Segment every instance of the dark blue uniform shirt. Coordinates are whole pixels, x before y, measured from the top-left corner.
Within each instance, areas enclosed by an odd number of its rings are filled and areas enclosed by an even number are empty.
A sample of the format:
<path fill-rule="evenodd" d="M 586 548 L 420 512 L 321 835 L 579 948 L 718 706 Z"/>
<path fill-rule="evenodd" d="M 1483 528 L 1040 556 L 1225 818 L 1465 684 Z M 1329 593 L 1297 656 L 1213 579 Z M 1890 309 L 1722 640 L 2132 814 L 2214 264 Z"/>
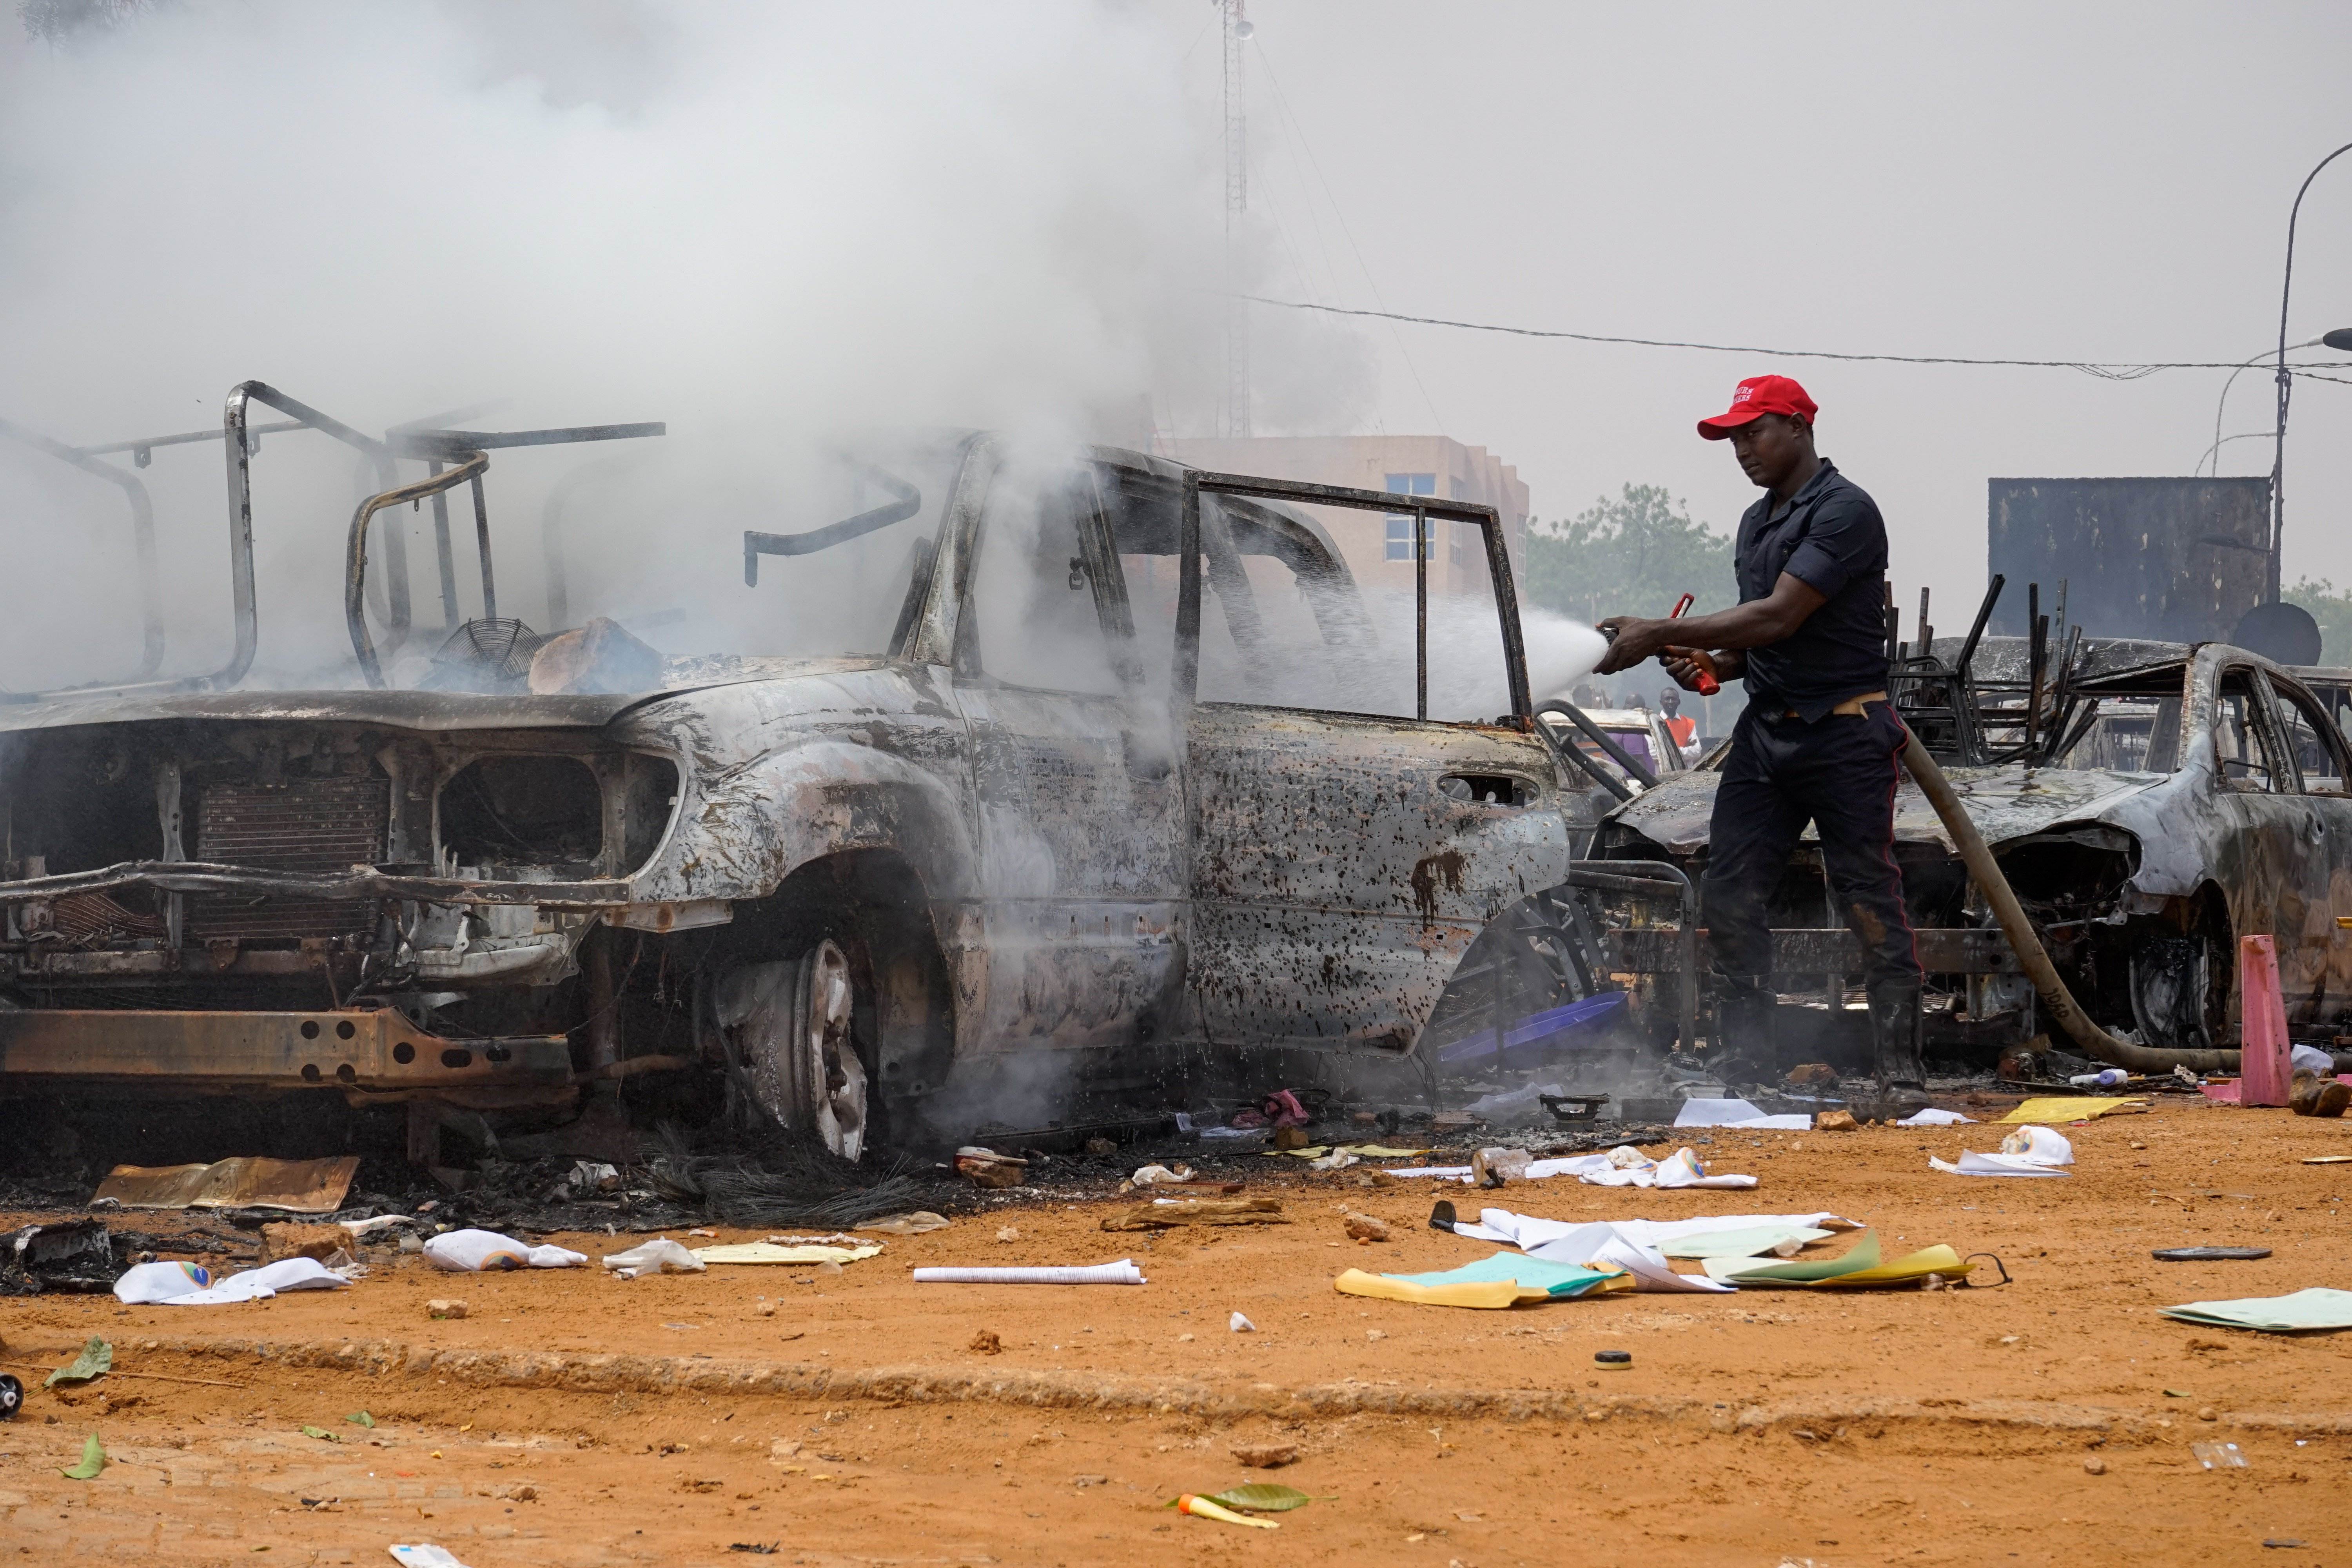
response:
<path fill-rule="evenodd" d="M 1889 672 L 1884 598 L 1888 551 L 1883 519 L 1871 497 L 1823 458 L 1817 472 L 1785 505 L 1769 491 L 1742 515 L 1734 549 L 1740 603 L 1767 598 L 1784 571 L 1825 595 L 1826 601 L 1785 639 L 1745 651 L 1748 702 L 1769 712 L 1792 710 L 1811 723 L 1844 700 L 1885 688 Z"/>

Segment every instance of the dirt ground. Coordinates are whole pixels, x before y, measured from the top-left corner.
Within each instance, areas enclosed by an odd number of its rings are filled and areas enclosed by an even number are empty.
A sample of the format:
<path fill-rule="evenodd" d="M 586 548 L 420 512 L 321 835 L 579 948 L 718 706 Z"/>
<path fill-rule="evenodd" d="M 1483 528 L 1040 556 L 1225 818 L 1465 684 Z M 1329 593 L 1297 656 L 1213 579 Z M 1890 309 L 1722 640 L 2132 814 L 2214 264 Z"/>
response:
<path fill-rule="evenodd" d="M 1426 1227 L 1433 1197 L 1477 1209 L 1481 1194 L 1426 1179 L 1366 1191 L 1272 1157 L 1254 1188 L 1283 1197 L 1289 1225 L 1139 1236 L 1101 1231 L 1113 1205 L 1015 1198 L 831 1274 L 766 1266 L 621 1281 L 590 1269 L 457 1277 L 377 1251 L 370 1277 L 350 1289 L 230 1307 L 124 1309 L 108 1296 L 0 1301 L 0 1363 L 28 1384 L 25 1410 L 0 1432 L 0 1558 L 187 1563 L 386 1562 L 389 1542 L 436 1542 L 468 1564 L 724 1563 L 767 1553 L 798 1563 L 1383 1563 L 1470 1568 L 1573 1562 L 1715 1564 L 2352 1562 L 2352 1336 L 2275 1337 L 2194 1328 L 2158 1317 L 2165 1303 L 2352 1284 L 2351 1165 L 2300 1163 L 2352 1151 L 2352 1125 L 2161 1099 L 2153 1111 L 2073 1127 L 2078 1173 L 2067 1180 L 1964 1179 L 1930 1171 L 1927 1156 L 1996 1146 L 1995 1128 L 1712 1136 L 1708 1161 L 1762 1179 L 1754 1193 L 1602 1189 L 1554 1180 L 1483 1195 L 1520 1211 L 1571 1220 L 1832 1210 L 1880 1227 L 1890 1256 L 1935 1241 L 2000 1256 L 2015 1282 L 2002 1289 L 1616 1296 L 1487 1313 L 1366 1300 L 1332 1290 L 1343 1268 L 1423 1271 L 1475 1260 L 1491 1248 Z M 917 1286 L 910 1266 L 1108 1261 L 1138 1259 L 1144 1287 Z M 1169 1500 L 1251 1479 L 1286 1481 L 1317 1500 L 1263 1531 L 1172 1513 Z M 38 1383 L 93 1333 L 113 1342 L 117 1372 L 76 1391 Z M 2200 1243 L 2271 1247 L 2260 1262 L 2160 1264 L 2151 1248 Z M 1295 1442 L 1301 1458 L 1276 1472 L 1243 1469 L 1231 1447 Z M 1340 1204 L 1388 1219 L 1391 1243 L 1343 1242 Z M 110 1458 L 96 1480 L 61 1478 L 95 1432 Z M 2246 1468 L 2207 1471 L 2189 1447 L 2234 1441 Z M 554 1237 L 593 1258 L 629 1238 Z M 427 1299 L 465 1299 L 464 1321 L 428 1320 Z M 1629 1371 L 1597 1368 L 1599 1349 L 1630 1350 Z"/>

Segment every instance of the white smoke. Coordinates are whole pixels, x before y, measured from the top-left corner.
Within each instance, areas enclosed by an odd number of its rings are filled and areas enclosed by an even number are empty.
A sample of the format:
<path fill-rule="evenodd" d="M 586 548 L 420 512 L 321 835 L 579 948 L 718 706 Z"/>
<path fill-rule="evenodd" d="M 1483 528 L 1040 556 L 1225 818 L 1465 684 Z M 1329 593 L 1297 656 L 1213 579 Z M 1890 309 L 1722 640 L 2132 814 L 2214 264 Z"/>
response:
<path fill-rule="evenodd" d="M 1011 7 L 944 4 L 732 5 L 663 0 L 181 0 L 59 47 L 0 41 L 0 336 L 10 347 L 0 416 L 79 444 L 217 426 L 225 390 L 257 376 L 370 433 L 423 415 L 496 400 L 477 428 L 665 419 L 672 432 L 633 481 L 582 499 L 587 537 L 613 548 L 608 575 L 643 562 L 738 596 L 741 528 L 791 531 L 825 522 L 807 458 L 829 433 L 877 426 L 1039 426 L 1141 445 L 1155 426 L 1203 427 L 1217 395 L 1222 226 L 1213 77 L 1180 70 L 1193 24 L 1161 9 L 1048 0 Z M 0 687 L 110 675 L 137 662 L 126 530 L 115 490 L 0 443 Z M 360 482 L 352 453 L 309 433 L 267 441 L 256 468 L 264 679 L 319 679 L 348 658 L 341 617 L 340 544 Z M 149 470 L 171 598 L 172 671 L 222 664 L 230 631 L 219 447 L 162 449 Z M 541 615 L 536 527 L 545 489 L 593 451 L 496 453 L 489 481 L 502 612 Z M 1260 419 L 1273 428 L 1344 425 L 1363 381 L 1346 340 L 1280 321 L 1265 322 L 1265 352 L 1329 371 Z M 406 514 L 422 626 L 439 626 L 426 513 Z M 454 497 L 461 582 L 473 579 L 464 496 Z"/>

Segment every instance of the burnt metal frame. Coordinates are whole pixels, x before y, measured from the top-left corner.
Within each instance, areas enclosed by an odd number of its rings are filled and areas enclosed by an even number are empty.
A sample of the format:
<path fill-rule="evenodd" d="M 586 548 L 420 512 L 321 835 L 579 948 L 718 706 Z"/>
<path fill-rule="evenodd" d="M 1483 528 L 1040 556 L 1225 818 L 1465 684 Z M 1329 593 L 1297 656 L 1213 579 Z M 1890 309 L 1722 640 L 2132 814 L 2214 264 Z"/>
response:
<path fill-rule="evenodd" d="M 78 448 L 1 419 L 0 437 L 11 439 L 112 484 L 122 489 L 130 508 L 132 542 L 137 563 L 142 625 L 142 659 L 131 680 L 144 680 L 155 675 L 165 655 L 165 635 L 162 609 L 162 591 L 152 501 L 144 483 L 136 475 L 95 459 L 94 452 L 119 448 Z"/>
<path fill-rule="evenodd" d="M 257 379 L 238 384 L 229 391 L 224 416 L 224 436 L 226 443 L 233 595 L 236 622 L 236 647 L 229 666 L 197 683 L 200 688 L 223 690 L 235 686 L 248 670 L 257 650 L 258 633 L 253 552 L 250 458 L 258 445 L 248 427 L 247 406 L 257 401 L 291 416 L 301 426 L 316 429 L 354 447 L 373 460 L 386 491 L 399 486 L 394 448 L 292 398 Z M 411 612 L 405 541 L 397 529 L 390 529 L 384 541 L 389 604 L 388 630 L 393 648 L 406 639 Z"/>
<path fill-rule="evenodd" d="M 1699 982 L 1697 941 L 1700 915 L 1698 892 L 1686 872 L 1664 860 L 1571 860 L 1563 885 L 1593 890 L 1649 897 L 1675 896 L 1681 905 L 1677 945 L 1680 951 L 1677 1025 L 1679 1047 L 1685 1055 L 1695 1050 L 1696 1002 Z"/>
<path fill-rule="evenodd" d="M 439 478 L 446 464 L 464 464 L 474 455 L 502 448 L 642 438 L 667 436 L 667 422 L 641 422 L 509 432 L 493 432 L 408 426 L 389 433 L 389 441 L 399 456 L 426 460 L 429 478 Z M 420 493 L 433 499 L 437 571 L 446 631 L 455 631 L 460 617 L 452 542 L 447 513 L 446 487 Z M 478 558 L 484 586 L 484 618 L 495 618 L 495 593 L 485 494 L 477 475 L 472 486 Z M 561 567 L 548 541 L 556 500 L 551 496 L 542 521 L 542 536 L 551 562 L 550 605 L 562 601 Z"/>
<path fill-rule="evenodd" d="M 1656 773 L 1635 759 L 1575 705 L 1563 700 L 1552 699 L 1546 701 L 1538 710 L 1538 714 L 1559 711 L 1646 789 L 1658 787 L 1659 780 Z M 1631 799 L 1631 793 L 1612 785 L 1612 792 L 1618 794 L 1620 799 Z"/>
<path fill-rule="evenodd" d="M 410 428 L 396 431 L 387 449 L 395 456 L 424 459 L 431 466 L 427 478 L 405 485 L 394 484 L 362 501 L 355 512 L 346 543 L 345 603 L 347 625 L 357 660 L 371 687 L 383 688 L 386 683 L 364 619 L 365 540 L 369 524 L 378 511 L 404 500 L 414 504 L 430 497 L 436 503 L 436 548 L 446 617 L 453 630 L 458 612 L 450 536 L 446 526 L 446 492 L 463 483 L 470 488 L 485 619 L 497 619 L 494 561 L 483 477 L 488 465 L 488 449 L 626 439 L 666 435 L 664 422 L 643 423 L 504 432 Z M 405 602 L 404 571 L 395 580 L 394 594 Z"/>
<path fill-rule="evenodd" d="M 1514 720 L 1536 727 L 1512 571 L 1496 510 L 1491 507 L 1425 497 L 1189 469 L 1183 474 L 1179 546 L 1180 570 L 1173 693 L 1180 702 L 1192 702 L 1197 689 L 1202 577 L 1201 495 L 1206 493 L 1393 513 L 1410 510 L 1414 520 L 1416 721 L 1427 721 L 1428 668 L 1428 526 L 1431 516 L 1475 524 L 1482 531 L 1500 626 Z"/>
<path fill-rule="evenodd" d="M 743 535 L 744 582 L 747 586 L 757 586 L 761 555 L 793 556 L 812 553 L 852 540 L 917 515 L 923 506 L 919 489 L 881 468 L 855 460 L 849 465 L 859 473 L 869 477 L 896 498 L 893 501 L 817 529 L 793 534 L 782 534 L 745 529 Z"/>

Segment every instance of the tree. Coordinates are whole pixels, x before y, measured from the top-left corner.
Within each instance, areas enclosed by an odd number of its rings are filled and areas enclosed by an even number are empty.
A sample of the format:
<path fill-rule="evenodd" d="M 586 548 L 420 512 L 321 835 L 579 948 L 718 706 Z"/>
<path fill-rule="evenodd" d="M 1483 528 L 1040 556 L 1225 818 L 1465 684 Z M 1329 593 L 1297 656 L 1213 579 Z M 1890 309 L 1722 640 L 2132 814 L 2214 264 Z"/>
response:
<path fill-rule="evenodd" d="M 2330 580 L 2305 578 L 2283 593 L 2282 598 L 2308 611 L 2318 624 L 2323 641 L 2320 663 L 2333 665 L 2352 658 L 2352 590 L 2337 591 Z"/>
<path fill-rule="evenodd" d="M 1604 498 L 1570 521 L 1548 524 L 1530 519 L 1526 538 L 1526 596 L 1529 602 L 1589 623 L 1611 615 L 1664 616 L 1685 591 L 1697 595 L 1691 613 L 1705 613 L 1735 604 L 1738 592 L 1732 571 L 1733 541 L 1691 520 L 1685 501 L 1673 498 L 1663 487 L 1626 485 L 1617 499 Z"/>

